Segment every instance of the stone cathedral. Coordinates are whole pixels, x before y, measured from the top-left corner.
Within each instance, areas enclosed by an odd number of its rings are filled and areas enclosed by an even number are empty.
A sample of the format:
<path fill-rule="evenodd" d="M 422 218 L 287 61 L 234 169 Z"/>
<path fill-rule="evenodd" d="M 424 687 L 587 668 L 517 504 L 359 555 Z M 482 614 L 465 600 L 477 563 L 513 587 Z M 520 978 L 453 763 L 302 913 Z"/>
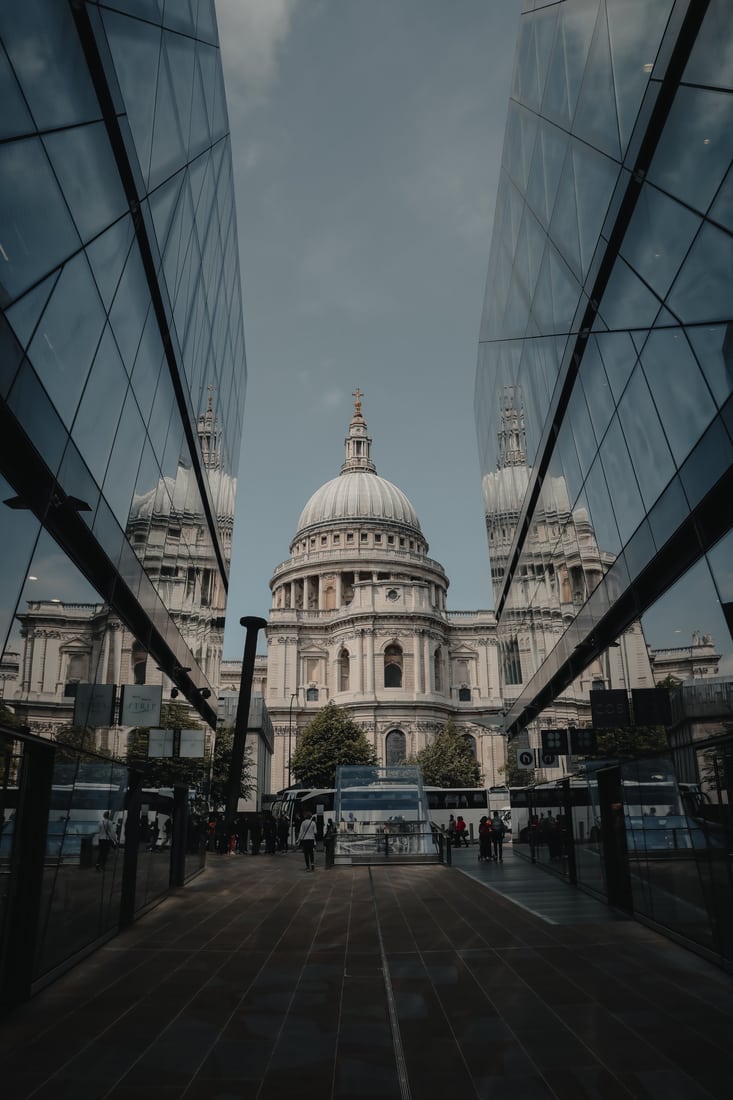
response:
<path fill-rule="evenodd" d="M 476 754 L 486 785 L 503 783 L 504 739 L 484 727 L 497 722 L 502 702 L 493 611 L 451 611 L 447 609 L 448 578 L 442 565 L 428 556 L 429 546 L 413 506 L 403 491 L 377 473 L 361 401 L 363 394 L 357 389 L 340 474 L 320 487 L 304 505 L 290 547 L 290 556 L 275 568 L 271 581 L 272 601 L 267 630 L 268 654 L 256 663 L 254 690 L 263 694 L 276 733 L 271 775 L 272 791 L 289 785 L 289 763 L 299 732 L 328 701 L 347 706 L 373 742 L 380 764 L 400 763 L 426 745 L 451 716 L 462 730 Z"/>

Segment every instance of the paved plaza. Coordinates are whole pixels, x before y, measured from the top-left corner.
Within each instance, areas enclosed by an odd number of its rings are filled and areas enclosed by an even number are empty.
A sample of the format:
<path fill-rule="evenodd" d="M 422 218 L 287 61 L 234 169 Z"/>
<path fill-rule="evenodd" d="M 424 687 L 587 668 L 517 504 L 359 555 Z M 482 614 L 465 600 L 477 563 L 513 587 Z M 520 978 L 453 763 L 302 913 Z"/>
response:
<path fill-rule="evenodd" d="M 320 852 L 316 875 L 305 874 L 301 855 L 211 857 L 204 873 L 6 1019 L 0 1028 L 3 1100 L 134 1100 L 283 1100 L 295 1096 L 314 1100 L 515 1100 L 637 1097 L 646 1100 L 699 1100 L 730 1095 L 733 978 L 645 927 L 623 918 L 507 850 L 504 865 L 477 863 L 476 848 L 456 853 L 453 866 L 384 866 L 324 869 Z"/>

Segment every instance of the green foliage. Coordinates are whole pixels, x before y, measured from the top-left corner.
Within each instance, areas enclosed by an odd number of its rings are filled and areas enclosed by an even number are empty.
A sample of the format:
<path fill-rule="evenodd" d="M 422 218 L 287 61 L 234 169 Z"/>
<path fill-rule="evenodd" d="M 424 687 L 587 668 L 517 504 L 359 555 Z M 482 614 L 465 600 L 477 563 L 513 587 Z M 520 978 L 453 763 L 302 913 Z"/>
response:
<path fill-rule="evenodd" d="M 143 774 L 143 785 L 152 787 L 181 785 L 190 788 L 200 788 L 208 779 L 210 767 L 210 751 L 208 747 L 204 760 L 193 758 L 152 758 L 148 757 L 149 731 L 148 727 L 137 727 L 129 733 L 126 759 L 128 766 L 138 768 Z M 192 720 L 192 712 L 184 704 L 174 703 L 165 703 L 161 708 L 160 729 L 202 729 L 201 724 Z"/>
<path fill-rule="evenodd" d="M 667 750 L 669 746 L 666 734 L 663 727 L 653 726 L 636 726 L 632 727 L 608 729 L 597 733 L 597 751 L 595 758 L 620 759 L 634 759 Z"/>
<path fill-rule="evenodd" d="M 209 800 L 212 809 L 222 809 L 226 808 L 229 774 L 229 769 L 234 738 L 234 727 L 228 727 L 217 730 L 215 742 Z M 245 750 L 245 756 L 240 781 L 239 798 L 247 798 L 255 787 L 255 777 L 253 771 L 252 747 L 246 743 Z"/>
<path fill-rule="evenodd" d="M 4 703 L 0 703 L 0 725 L 7 729 L 27 729 L 25 723 L 17 717 L 15 713 Z"/>
<path fill-rule="evenodd" d="M 92 753 L 98 756 L 111 758 L 113 754 L 109 750 L 96 747 L 96 737 L 94 731 L 86 727 L 71 725 L 59 727 L 55 734 L 55 741 L 60 747 L 57 754 L 61 758 L 76 758 L 77 753 L 81 751 Z"/>
<path fill-rule="evenodd" d="M 421 750 L 411 762 L 415 762 L 421 767 L 424 783 L 431 786 L 454 787 L 465 787 L 478 786 L 481 782 L 481 774 L 479 766 L 461 731 L 456 725 L 453 720 L 449 719 L 431 743 Z"/>
<path fill-rule="evenodd" d="M 329 788 L 335 786 L 336 767 L 348 765 L 377 765 L 377 757 L 363 730 L 353 719 L 348 709 L 330 702 L 321 709 L 303 731 L 291 759 L 291 770 L 296 779 L 305 786 Z"/>

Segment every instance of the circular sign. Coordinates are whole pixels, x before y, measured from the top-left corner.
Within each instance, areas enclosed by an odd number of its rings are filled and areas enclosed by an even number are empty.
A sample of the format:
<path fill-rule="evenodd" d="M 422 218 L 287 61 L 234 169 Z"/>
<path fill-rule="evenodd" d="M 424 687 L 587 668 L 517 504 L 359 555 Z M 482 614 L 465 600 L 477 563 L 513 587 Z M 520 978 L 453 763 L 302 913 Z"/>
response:
<path fill-rule="evenodd" d="M 519 766 L 527 768 L 532 766 L 534 761 L 533 751 L 529 750 L 523 750 L 517 753 L 517 761 Z"/>
<path fill-rule="evenodd" d="M 542 762 L 545 767 L 557 767 L 557 755 L 552 753 L 546 752 L 542 752 Z"/>

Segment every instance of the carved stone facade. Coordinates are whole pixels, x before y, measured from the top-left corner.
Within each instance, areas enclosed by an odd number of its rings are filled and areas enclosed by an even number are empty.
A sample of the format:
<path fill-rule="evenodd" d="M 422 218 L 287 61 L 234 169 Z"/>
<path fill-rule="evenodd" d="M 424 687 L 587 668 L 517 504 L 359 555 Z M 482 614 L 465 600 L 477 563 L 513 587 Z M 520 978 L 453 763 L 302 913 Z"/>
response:
<path fill-rule="evenodd" d="M 289 785 L 289 762 L 300 732 L 327 701 L 347 706 L 372 742 L 381 764 L 397 762 L 422 749 L 451 716 L 472 740 L 486 785 L 503 782 L 499 768 L 504 762 L 504 740 L 475 723 L 489 724 L 503 707 L 493 611 L 450 612 L 445 605 L 449 581 L 441 564 L 427 556 L 428 545 L 413 507 L 402 491 L 376 474 L 358 389 L 354 413 L 345 442 L 346 456 L 339 476 L 316 490 L 302 511 L 290 549 L 290 557 L 276 567 L 271 581 L 272 603 L 267 631 L 268 655 L 258 659 L 253 690 L 262 692 L 276 732 L 272 766 L 273 791 Z M 238 686 L 239 662 L 226 661 L 222 667 L 221 688 Z"/>

